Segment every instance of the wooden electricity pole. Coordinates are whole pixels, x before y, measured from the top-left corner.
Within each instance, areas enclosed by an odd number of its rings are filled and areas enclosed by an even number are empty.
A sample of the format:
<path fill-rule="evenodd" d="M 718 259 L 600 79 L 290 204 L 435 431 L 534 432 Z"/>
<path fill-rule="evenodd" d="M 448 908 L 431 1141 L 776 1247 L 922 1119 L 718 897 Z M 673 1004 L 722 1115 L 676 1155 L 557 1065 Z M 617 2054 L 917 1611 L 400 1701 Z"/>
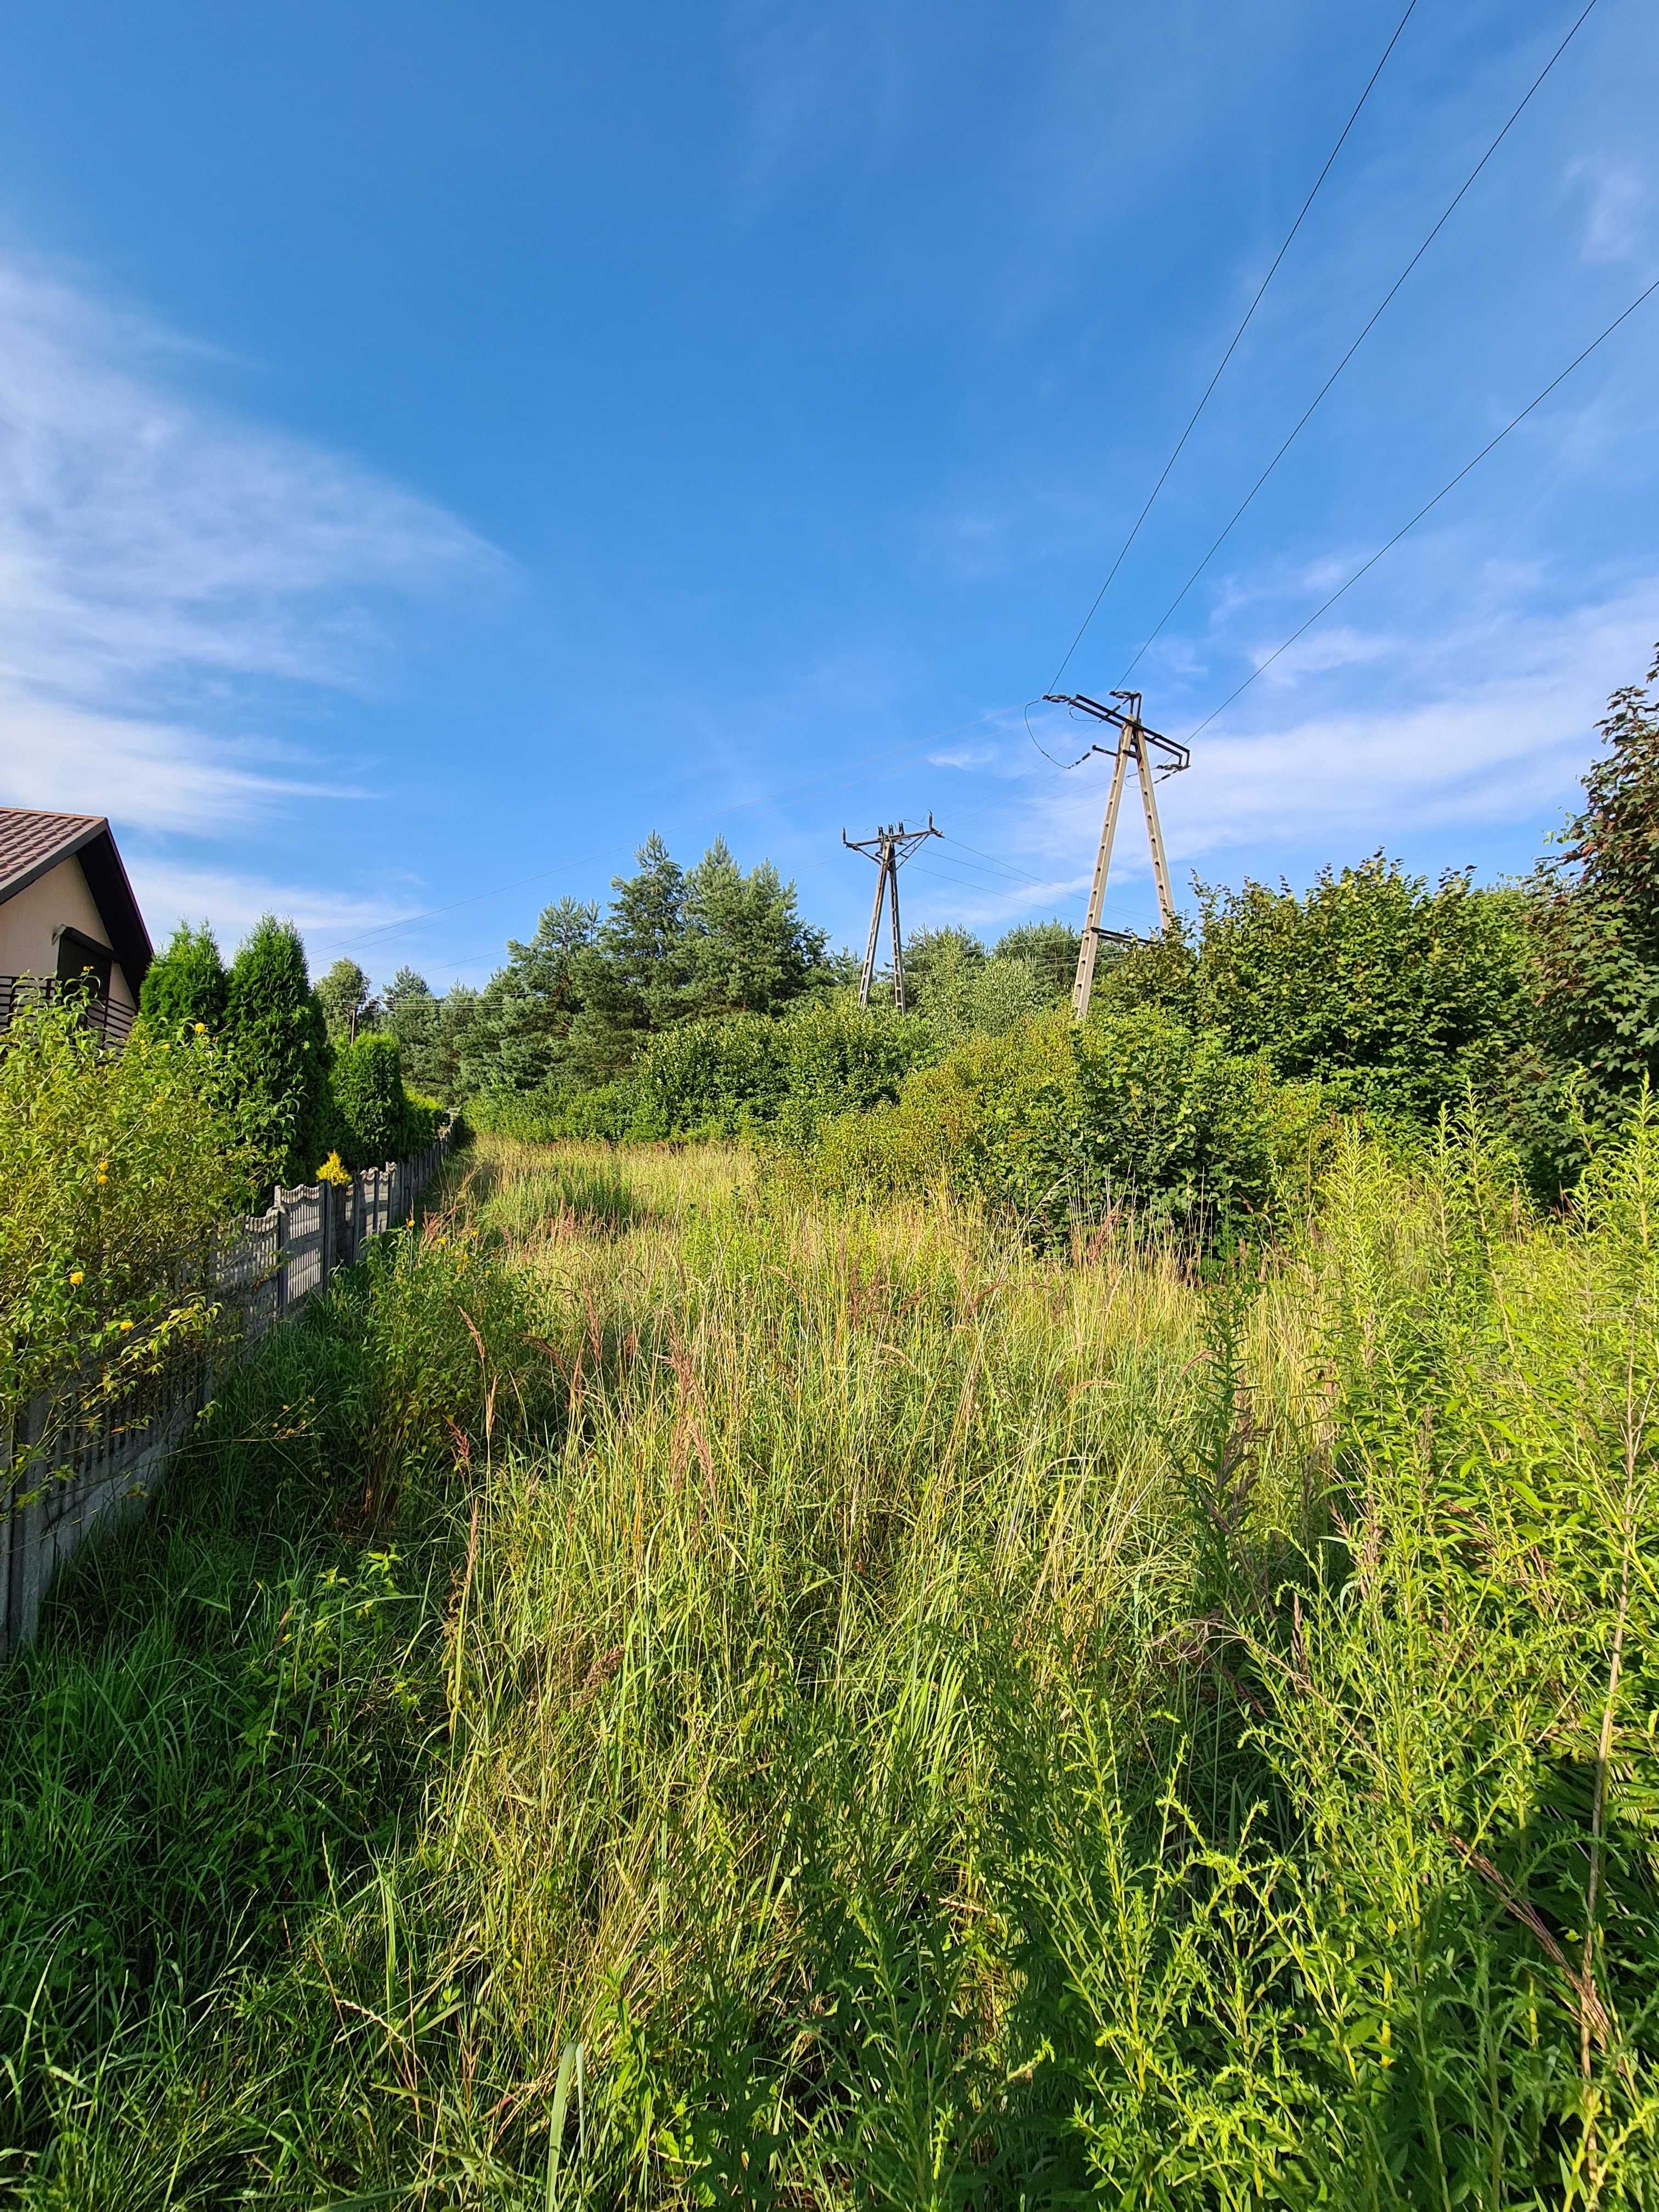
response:
<path fill-rule="evenodd" d="M 1134 764 L 1145 818 L 1162 927 L 1168 930 L 1176 919 L 1155 798 L 1151 748 L 1164 755 L 1163 774 L 1178 772 L 1190 764 L 1188 747 L 1146 728 L 1141 720 L 1141 693 L 1115 691 L 1110 696 L 1125 703 L 1121 708 L 1109 707 L 1085 695 L 1044 695 L 1050 703 L 1062 704 L 1114 728 L 1117 740 L 1114 746 L 1093 745 L 1091 750 L 1113 758 L 1113 772 L 1098 847 L 1073 993 L 1073 1018 L 1081 1023 L 1088 1014 L 1100 941 L 1128 942 L 1131 933 L 1102 927 L 1101 915 L 1127 767 Z"/>
<path fill-rule="evenodd" d="M 902 823 L 881 828 L 872 839 L 852 842 L 842 829 L 842 845 L 878 861 L 878 875 L 859 991 L 860 1006 L 867 1006 L 872 985 L 884 902 L 890 894 L 890 919 L 894 1001 L 896 1011 L 905 1012 L 904 981 L 897 875 L 902 862 L 930 837 L 942 836 L 934 827 L 931 811 L 926 829 L 908 832 Z"/>

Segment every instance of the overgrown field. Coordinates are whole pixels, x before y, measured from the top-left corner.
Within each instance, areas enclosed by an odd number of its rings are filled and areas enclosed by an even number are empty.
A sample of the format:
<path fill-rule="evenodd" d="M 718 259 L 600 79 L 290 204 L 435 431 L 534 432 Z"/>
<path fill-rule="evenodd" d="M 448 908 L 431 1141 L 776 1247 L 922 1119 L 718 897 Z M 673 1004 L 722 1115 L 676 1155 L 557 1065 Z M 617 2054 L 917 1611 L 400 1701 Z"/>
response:
<path fill-rule="evenodd" d="M 726 1151 L 479 1146 L 421 1231 L 397 1235 L 232 1381 L 144 1522 L 76 1560 L 37 1649 L 0 1680 L 0 2196 L 29 2208 L 661 2205 L 1513 2208 L 1658 2204 L 1659 1498 L 1655 1497 L 1659 1124 L 1589 1172 L 1571 1218 L 1540 1219 L 1479 1147 L 1450 1144 L 1413 1165 L 1344 1138 L 1310 1219 L 1224 1267 L 1106 1222 L 1043 1254 L 946 1199 L 833 1208 Z"/>

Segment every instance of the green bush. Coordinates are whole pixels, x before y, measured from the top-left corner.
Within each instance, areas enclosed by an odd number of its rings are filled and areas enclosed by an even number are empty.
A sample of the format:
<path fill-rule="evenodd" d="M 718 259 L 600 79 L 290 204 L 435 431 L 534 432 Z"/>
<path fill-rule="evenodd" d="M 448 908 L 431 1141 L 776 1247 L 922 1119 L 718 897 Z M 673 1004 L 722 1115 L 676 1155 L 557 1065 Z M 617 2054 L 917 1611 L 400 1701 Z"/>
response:
<path fill-rule="evenodd" d="M 228 977 L 226 1024 L 230 1057 L 244 1097 L 248 1121 L 266 1178 L 289 1184 L 308 1182 L 331 1145 L 327 1042 L 322 1010 L 309 984 L 303 945 L 295 927 L 266 915 L 239 951 Z"/>
<path fill-rule="evenodd" d="M 147 1024 L 162 1036 L 173 1037 L 200 1022 L 210 1035 L 218 1036 L 225 1023 L 228 980 L 213 931 L 205 922 L 198 930 L 181 921 L 165 951 L 152 962 L 141 986 L 140 1007 Z"/>
<path fill-rule="evenodd" d="M 582 1091 L 566 1090 L 487 1092 L 471 1098 L 465 1111 L 467 1124 L 482 1132 L 530 1143 L 552 1143 L 568 1137 L 587 1137 L 611 1142 L 620 1142 L 629 1134 L 633 1121 L 635 1097 L 631 1079 L 624 1078 Z"/>
<path fill-rule="evenodd" d="M 34 1394 L 69 1391 L 61 1422 L 72 1423 L 82 1394 L 105 1399 L 190 1364 L 219 1318 L 207 1257 L 213 1240 L 246 1191 L 252 1164 L 222 1048 L 205 1035 L 169 1038 L 141 1024 L 121 1054 L 108 1054 L 70 1006 L 23 1008 L 5 1033 L 0 1057 L 0 1432 Z"/>
<path fill-rule="evenodd" d="M 1023 1219 L 1042 1238 L 1124 1208 L 1212 1241 L 1273 1224 L 1293 1194 L 1304 1190 L 1328 1123 L 1316 1085 L 1279 1084 L 1262 1056 L 1234 1054 L 1214 1032 L 1194 1030 L 1154 1006 L 1103 1015 L 1079 1031 L 1060 1011 L 998 1037 L 976 1037 L 906 1079 L 896 1103 L 830 1120 L 818 1130 L 805 1174 L 817 1187 L 846 1197 L 947 1187 Z"/>
<path fill-rule="evenodd" d="M 698 1134 L 731 1138 L 774 1122 L 787 1091 L 788 1024 L 759 1015 L 742 1014 L 690 1023 L 652 1040 L 631 1079 L 634 1126 L 640 1133 L 665 1137 Z"/>
<path fill-rule="evenodd" d="M 1194 1018 L 1221 1032 L 1234 1052 L 1261 1053 L 1280 1078 L 1320 1079 L 1340 1105 L 1433 1124 L 1443 1109 L 1457 1109 L 1471 1087 L 1485 1094 L 1532 1024 L 1534 971 L 1521 895 L 1474 889 L 1466 872 L 1447 872 L 1434 889 L 1379 854 L 1356 868 L 1322 872 L 1305 896 L 1249 882 L 1238 892 L 1206 892 L 1202 939 L 1194 985 Z"/>
<path fill-rule="evenodd" d="M 783 1036 L 787 1084 L 777 1110 L 776 1127 L 781 1140 L 798 1146 L 810 1142 L 823 1122 L 841 1113 L 860 1110 L 896 1100 L 907 1075 L 938 1051 L 933 1036 L 922 1023 L 881 1006 L 859 1007 L 850 993 L 806 1003 L 786 1022 Z"/>

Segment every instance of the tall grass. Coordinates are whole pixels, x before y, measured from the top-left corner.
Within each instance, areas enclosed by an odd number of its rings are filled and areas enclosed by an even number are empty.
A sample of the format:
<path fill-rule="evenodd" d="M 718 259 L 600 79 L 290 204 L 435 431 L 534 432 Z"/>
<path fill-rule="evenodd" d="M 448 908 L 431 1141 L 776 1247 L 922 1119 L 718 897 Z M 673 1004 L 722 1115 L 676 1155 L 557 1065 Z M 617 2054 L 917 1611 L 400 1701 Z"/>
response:
<path fill-rule="evenodd" d="M 739 1154 L 482 1146 L 453 1213 L 397 1248 L 245 1373 L 152 1522 L 92 1559 L 60 1593 L 46 1643 L 3 1687 L 11 1933 L 0 1982 L 15 2201 L 33 2206 L 231 2205 L 1540 2206 L 1655 2202 L 1654 1413 L 1659 1129 L 1646 1125 L 1590 1178 L 1572 1221 L 1538 1223 L 1474 1144 L 1408 1170 L 1350 1141 L 1295 1245 L 1213 1280 L 1109 1228 L 1070 1262 L 1037 1257 L 945 1203 L 829 1218 L 749 1178 Z"/>

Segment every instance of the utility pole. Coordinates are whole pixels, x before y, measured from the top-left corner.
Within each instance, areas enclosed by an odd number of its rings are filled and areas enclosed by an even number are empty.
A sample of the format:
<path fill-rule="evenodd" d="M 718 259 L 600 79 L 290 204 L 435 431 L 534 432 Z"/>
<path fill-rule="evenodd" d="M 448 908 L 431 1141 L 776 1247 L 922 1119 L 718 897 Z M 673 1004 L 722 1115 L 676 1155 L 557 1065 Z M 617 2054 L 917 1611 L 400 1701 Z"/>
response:
<path fill-rule="evenodd" d="M 1164 775 L 1183 771 L 1190 763 L 1189 748 L 1146 727 L 1141 719 L 1141 693 L 1114 690 L 1109 696 L 1124 703 L 1121 708 L 1109 707 L 1085 695 L 1044 695 L 1048 703 L 1063 704 L 1115 730 L 1115 745 L 1092 744 L 1089 750 L 1112 757 L 1114 765 L 1080 946 L 1073 995 L 1073 1018 L 1081 1023 L 1088 1014 L 1099 943 L 1133 941 L 1131 933 L 1103 928 L 1100 919 L 1127 766 L 1133 762 L 1141 798 L 1163 931 L 1173 926 L 1176 915 L 1154 793 L 1153 748 L 1162 757 L 1158 773 Z"/>
<path fill-rule="evenodd" d="M 859 1005 L 867 1006 L 872 985 L 884 902 L 890 890 L 890 920 L 895 1007 L 902 1014 L 905 1010 L 904 980 L 897 878 L 899 866 L 931 837 L 943 836 L 934 826 L 930 811 L 926 830 L 907 830 L 902 822 L 879 829 L 875 836 L 863 842 L 849 840 L 844 829 L 842 833 L 844 848 L 862 853 L 878 863 L 878 875 L 859 992 Z"/>

